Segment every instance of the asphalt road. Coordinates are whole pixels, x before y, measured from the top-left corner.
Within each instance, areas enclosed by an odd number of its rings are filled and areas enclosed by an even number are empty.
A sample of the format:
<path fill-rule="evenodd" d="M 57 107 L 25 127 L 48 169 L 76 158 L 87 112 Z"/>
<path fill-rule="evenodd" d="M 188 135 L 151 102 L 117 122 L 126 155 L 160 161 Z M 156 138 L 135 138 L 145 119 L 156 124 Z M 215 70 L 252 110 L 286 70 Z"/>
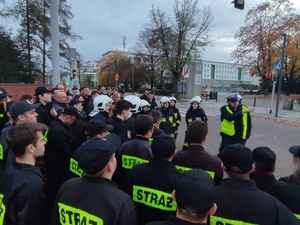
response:
<path fill-rule="evenodd" d="M 276 175 L 279 179 L 279 177 L 289 175 L 292 171 L 292 155 L 289 153 L 288 148 L 293 145 L 300 145 L 300 127 L 298 126 L 294 127 L 287 124 L 283 124 L 270 119 L 252 116 L 252 121 L 253 127 L 251 136 L 247 142 L 246 145 L 252 150 L 257 147 L 262 146 L 266 146 L 273 150 L 277 154 L 276 167 Z M 220 125 L 220 114 L 219 109 L 215 106 L 207 105 L 203 101 L 202 106 L 206 113 L 208 117 L 208 121 L 209 131 L 206 146 L 206 150 L 212 154 L 217 155 L 219 147 L 221 141 L 219 133 Z M 181 150 L 183 143 L 184 137 L 184 133 L 186 129 L 186 125 L 184 116 L 189 106 L 189 102 L 177 102 L 177 106 L 181 113 L 182 119 L 181 124 L 179 128 L 179 134 L 176 141 L 177 150 Z"/>

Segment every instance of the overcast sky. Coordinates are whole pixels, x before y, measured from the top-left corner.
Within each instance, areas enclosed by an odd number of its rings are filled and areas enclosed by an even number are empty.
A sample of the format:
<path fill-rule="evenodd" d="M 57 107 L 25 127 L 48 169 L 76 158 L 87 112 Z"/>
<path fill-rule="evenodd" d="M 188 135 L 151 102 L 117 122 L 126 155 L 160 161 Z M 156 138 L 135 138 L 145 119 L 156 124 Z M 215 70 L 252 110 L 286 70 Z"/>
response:
<path fill-rule="evenodd" d="M 126 36 L 126 48 L 131 48 L 135 47 L 142 25 L 149 22 L 149 12 L 152 5 L 158 6 L 163 10 L 167 11 L 168 15 L 172 15 L 172 8 L 175 2 L 174 0 L 83 0 L 69 0 L 74 17 L 70 22 L 74 31 L 84 38 L 70 44 L 70 48 L 75 48 L 83 57 L 84 61 L 92 61 L 100 59 L 102 54 L 114 49 L 123 49 L 123 36 Z M 202 58 L 205 60 L 228 62 L 232 62 L 230 54 L 239 43 L 233 39 L 235 34 L 244 23 L 244 19 L 247 11 L 263 1 L 261 0 L 244 0 L 246 1 L 244 10 L 235 9 L 230 0 L 199 0 L 199 6 L 201 10 L 205 6 L 210 6 L 214 19 L 212 23 L 212 35 L 217 39 L 213 47 L 207 47 Z M 298 13 L 300 13 L 300 0 L 290 0 L 294 5 Z"/>

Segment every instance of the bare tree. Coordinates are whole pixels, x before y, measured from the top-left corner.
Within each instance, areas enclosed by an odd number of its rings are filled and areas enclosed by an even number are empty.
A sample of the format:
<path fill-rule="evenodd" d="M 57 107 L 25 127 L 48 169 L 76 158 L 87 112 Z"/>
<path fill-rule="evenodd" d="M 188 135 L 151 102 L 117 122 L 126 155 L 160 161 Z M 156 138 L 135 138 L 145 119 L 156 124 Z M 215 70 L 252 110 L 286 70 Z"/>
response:
<path fill-rule="evenodd" d="M 282 36 L 279 34 L 287 33 L 297 24 L 299 24 L 299 15 L 295 14 L 295 10 L 289 0 L 268 0 L 249 10 L 245 19 L 245 26 L 241 27 L 234 37 L 240 41 L 240 43 L 232 54 L 233 58 L 237 59 L 237 63 L 243 63 L 244 65 L 252 68 L 252 75 L 256 75 L 261 77 L 262 86 L 266 95 L 271 81 L 265 74 L 272 71 L 275 62 L 280 60 L 282 41 Z"/>
<path fill-rule="evenodd" d="M 178 96 L 178 83 L 183 66 L 193 60 L 199 60 L 201 56 L 201 50 L 206 46 L 213 41 L 209 34 L 213 17 L 209 7 L 204 7 L 202 12 L 198 9 L 198 0 L 184 0 L 180 3 L 176 0 L 173 9 L 173 14 L 170 18 L 167 13 L 159 8 L 152 7 L 150 14 L 150 23 L 145 26 L 141 33 L 141 38 L 144 39 L 143 43 L 145 48 L 150 47 L 151 51 L 149 55 L 155 55 L 159 58 L 162 65 L 167 71 L 170 71 L 173 77 L 173 84 L 175 91 L 175 96 Z"/>

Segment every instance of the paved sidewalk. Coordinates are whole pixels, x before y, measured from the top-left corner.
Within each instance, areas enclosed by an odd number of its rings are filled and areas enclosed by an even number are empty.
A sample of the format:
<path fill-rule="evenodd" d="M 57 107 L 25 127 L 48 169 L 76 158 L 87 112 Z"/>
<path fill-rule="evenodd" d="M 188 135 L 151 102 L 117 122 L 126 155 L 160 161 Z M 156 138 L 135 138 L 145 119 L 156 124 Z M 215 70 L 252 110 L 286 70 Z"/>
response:
<path fill-rule="evenodd" d="M 271 107 L 271 99 L 266 99 L 262 97 L 257 97 L 250 95 L 243 95 L 242 98 L 242 103 L 249 107 L 255 107 L 255 111 L 251 115 L 254 117 L 260 117 L 273 120 L 279 122 L 283 123 L 287 123 L 294 126 L 300 126 L 300 112 L 296 112 L 292 110 L 284 110 L 283 107 L 284 100 L 279 100 L 278 115 L 279 116 L 275 117 L 276 107 L 276 98 L 273 103 L 273 107 Z M 206 97 L 202 98 L 202 102 L 201 104 L 203 108 L 213 108 L 220 109 L 221 106 L 227 104 L 226 97 L 229 93 L 218 93 L 218 100 L 214 99 L 206 101 Z M 190 99 L 183 99 L 179 101 L 184 101 L 188 102 Z"/>

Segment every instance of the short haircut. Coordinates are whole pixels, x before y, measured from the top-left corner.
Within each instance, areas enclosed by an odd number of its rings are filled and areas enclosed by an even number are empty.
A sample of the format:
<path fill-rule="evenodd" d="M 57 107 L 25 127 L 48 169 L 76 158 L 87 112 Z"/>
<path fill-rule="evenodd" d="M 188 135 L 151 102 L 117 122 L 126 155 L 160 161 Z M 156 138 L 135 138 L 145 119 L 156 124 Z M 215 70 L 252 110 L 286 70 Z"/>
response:
<path fill-rule="evenodd" d="M 17 157 L 23 156 L 26 150 L 26 147 L 31 144 L 35 145 L 38 139 L 37 132 L 41 131 L 40 132 L 44 133 L 47 129 L 48 128 L 45 124 L 32 122 L 26 122 L 15 125 L 12 128 L 8 133 L 6 140 L 9 148 L 14 154 Z"/>
<path fill-rule="evenodd" d="M 23 94 L 20 98 L 20 100 L 31 100 L 34 98 L 29 94 Z"/>
<path fill-rule="evenodd" d="M 98 92 L 94 90 L 92 91 L 91 92 L 91 96 L 94 96 L 92 95 L 98 94 Z"/>
<path fill-rule="evenodd" d="M 162 119 L 162 115 L 160 111 L 154 109 L 154 110 L 151 111 L 149 115 L 153 118 L 154 123 L 155 123 L 161 120 Z"/>
<path fill-rule="evenodd" d="M 84 87 L 80 87 L 79 92 L 80 92 L 86 88 L 89 88 L 86 86 L 82 86 Z"/>
<path fill-rule="evenodd" d="M 189 142 L 192 143 L 202 143 L 206 136 L 207 136 L 208 132 L 208 125 L 206 121 L 203 121 L 195 120 L 190 124 L 189 125 L 187 131 L 187 137 Z"/>
<path fill-rule="evenodd" d="M 121 100 L 116 103 L 115 111 L 116 115 L 121 114 L 123 110 L 128 110 L 133 107 L 132 103 L 126 100 Z"/>
<path fill-rule="evenodd" d="M 134 120 L 134 127 L 135 133 L 140 135 L 144 135 L 150 130 L 153 128 L 154 124 L 152 117 L 148 115 L 143 114 L 139 114 Z"/>

